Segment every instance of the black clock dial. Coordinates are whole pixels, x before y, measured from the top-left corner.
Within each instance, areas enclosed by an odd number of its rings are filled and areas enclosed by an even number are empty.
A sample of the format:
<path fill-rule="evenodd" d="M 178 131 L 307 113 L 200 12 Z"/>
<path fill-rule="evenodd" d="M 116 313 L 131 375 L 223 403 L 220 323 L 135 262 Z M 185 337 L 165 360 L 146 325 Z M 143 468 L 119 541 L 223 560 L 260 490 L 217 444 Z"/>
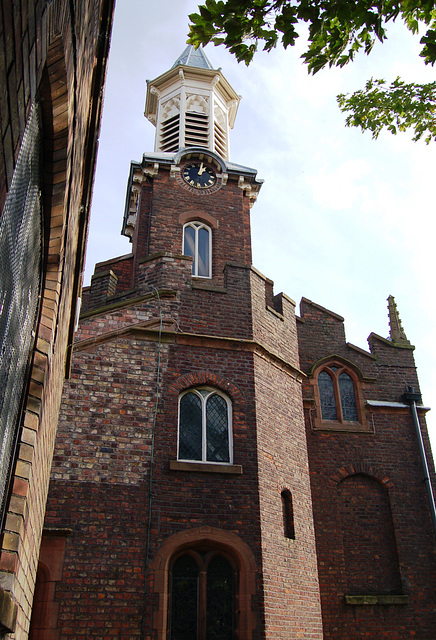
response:
<path fill-rule="evenodd" d="M 182 176 L 186 183 L 192 187 L 200 189 L 206 189 L 213 186 L 216 182 L 216 175 L 213 170 L 202 162 L 199 163 L 195 162 L 186 165 L 182 172 Z"/>

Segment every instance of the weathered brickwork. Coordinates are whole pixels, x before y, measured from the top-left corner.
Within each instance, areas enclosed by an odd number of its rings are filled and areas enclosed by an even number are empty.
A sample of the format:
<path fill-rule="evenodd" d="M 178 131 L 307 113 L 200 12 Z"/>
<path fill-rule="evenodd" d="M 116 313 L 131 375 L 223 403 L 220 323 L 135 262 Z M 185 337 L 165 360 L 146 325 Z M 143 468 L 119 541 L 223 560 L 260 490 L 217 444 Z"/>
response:
<path fill-rule="evenodd" d="M 124 638 L 141 637 L 164 638 L 168 622 L 166 592 L 159 582 L 167 580 L 168 568 L 159 576 L 166 560 L 157 560 L 167 547 L 176 550 L 181 539 L 209 547 L 213 542 L 234 556 L 240 570 L 240 612 L 237 624 L 241 638 L 288 638 L 294 634 L 313 640 L 322 634 L 309 478 L 301 404 L 301 373 L 298 368 L 297 336 L 294 303 L 285 296 L 272 300 L 272 283 L 251 267 L 248 199 L 233 180 L 212 196 L 193 197 L 164 172 L 146 181 L 145 190 L 152 189 L 154 223 L 142 250 L 141 239 L 133 238 L 135 269 L 130 283 L 118 281 L 115 295 L 107 296 L 103 307 L 98 278 L 92 281 L 87 310 L 79 326 L 71 381 L 66 382 L 54 464 L 46 526 L 74 530 L 66 542 L 64 583 L 56 585 L 60 638 L 113 636 Z M 192 386 L 211 386 L 225 393 L 232 403 L 233 465 L 178 462 L 178 406 L 180 393 Z M 213 237 L 213 278 L 206 280 L 191 277 L 192 259 L 180 255 L 183 224 L 179 213 L 201 217 L 207 205 L 207 215 L 216 219 Z M 284 486 L 292 492 L 298 524 L 295 541 L 284 537 L 281 496 Z M 107 261 L 95 274 L 115 272 L 119 261 Z M 150 223 L 146 207 L 144 228 L 139 214 L 136 233 L 140 236 Z M 270 390 L 281 387 L 271 404 Z M 274 570 L 281 556 L 280 577 Z"/>
<path fill-rule="evenodd" d="M 8 599 L 14 609 L 13 617 L 4 621 L 1 606 L 0 621 L 2 630 L 14 630 L 14 639 L 27 639 L 53 449 L 64 374 L 69 361 L 75 316 L 76 297 L 80 288 L 89 208 L 101 107 L 101 102 L 113 8 L 113 0 L 65 2 L 58 0 L 49 3 L 41 1 L 8 1 L 3 3 L 0 15 L 0 84 L 2 88 L 0 100 L 0 203 L 3 211 L 32 103 L 40 101 L 42 115 L 43 176 L 42 182 L 44 242 L 45 247 L 40 311 L 33 350 L 30 356 L 30 373 L 25 389 L 17 454 L 12 471 L 11 484 L 6 506 L 6 517 L 1 539 L 0 580 L 2 602 Z"/>
<path fill-rule="evenodd" d="M 402 397 L 408 384 L 419 389 L 411 346 L 399 346 L 371 333 L 369 340 L 371 352 L 366 353 L 345 342 L 343 319 L 304 299 L 301 305 L 301 319 L 298 324 L 301 369 L 309 376 L 304 388 L 307 441 L 310 468 L 324 631 L 325 639 L 397 638 L 414 637 L 426 640 L 434 635 L 436 624 L 433 598 L 436 584 L 435 543 L 416 437 L 410 412 Z M 314 365 L 328 357 L 338 356 L 362 373 L 360 385 L 364 401 L 364 412 L 370 428 L 365 432 L 329 430 L 328 422 L 324 421 L 324 429 L 317 427 L 313 379 Z M 423 413 L 419 411 L 430 468 L 434 470 Z M 349 596 L 373 596 L 372 600 L 355 598 Z"/>

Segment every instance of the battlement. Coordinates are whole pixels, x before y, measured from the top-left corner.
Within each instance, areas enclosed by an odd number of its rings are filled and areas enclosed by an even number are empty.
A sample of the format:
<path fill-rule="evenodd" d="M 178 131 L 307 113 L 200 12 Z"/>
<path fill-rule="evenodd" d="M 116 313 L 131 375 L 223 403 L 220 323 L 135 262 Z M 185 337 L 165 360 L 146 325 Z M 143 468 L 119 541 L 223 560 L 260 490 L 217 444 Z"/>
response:
<path fill-rule="evenodd" d="M 369 352 L 346 341 L 346 337 L 343 317 L 317 304 L 306 298 L 302 298 L 300 305 L 300 316 L 297 320 L 299 352 L 301 368 L 309 376 L 317 364 L 332 357 L 342 358 L 360 370 L 363 376 L 377 383 L 377 389 L 368 384 L 368 398 L 399 401 L 407 385 L 419 387 L 413 354 L 414 348 L 406 338 L 403 330 L 401 339 L 397 340 L 384 338 L 374 333 L 368 336 Z M 390 311 L 393 304 L 390 300 Z"/>

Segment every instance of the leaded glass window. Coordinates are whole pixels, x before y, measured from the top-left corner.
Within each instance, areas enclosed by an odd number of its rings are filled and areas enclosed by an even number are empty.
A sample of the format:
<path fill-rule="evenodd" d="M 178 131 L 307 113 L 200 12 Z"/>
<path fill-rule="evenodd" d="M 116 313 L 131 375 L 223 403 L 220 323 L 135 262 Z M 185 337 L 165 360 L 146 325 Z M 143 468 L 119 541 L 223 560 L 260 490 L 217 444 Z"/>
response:
<path fill-rule="evenodd" d="M 235 636 L 235 606 L 236 573 L 231 563 L 225 556 L 218 552 L 212 551 L 191 550 L 175 560 L 171 568 L 170 617 L 170 640 L 233 640 Z"/>
<path fill-rule="evenodd" d="M 202 402 L 201 397 L 194 393 L 189 393 L 182 396 L 180 403 L 179 445 L 179 458 L 189 460 L 202 460 Z"/>
<path fill-rule="evenodd" d="M 318 387 L 321 409 L 321 414 L 322 420 L 328 421 L 347 422 L 358 422 L 359 418 L 356 397 L 355 383 L 352 378 L 344 369 L 344 367 L 328 365 L 318 375 Z"/>
<path fill-rule="evenodd" d="M 172 572 L 171 611 L 171 640 L 184 640 L 188 638 L 196 638 L 198 625 L 198 597 L 199 567 L 197 563 L 191 555 L 185 554 L 176 560 L 173 565 Z"/>
<path fill-rule="evenodd" d="M 180 397 L 179 408 L 179 437 L 178 460 L 191 460 L 220 463 L 232 463 L 231 408 L 231 404 L 228 398 L 214 389 L 206 387 L 187 391 Z"/>
<path fill-rule="evenodd" d="M 343 419 L 346 421 L 357 421 L 358 419 L 357 409 L 355 395 L 354 385 L 350 376 L 347 373 L 343 372 L 339 376 L 339 388 Z"/>
<path fill-rule="evenodd" d="M 211 261 L 211 252 L 212 234 L 211 229 L 202 223 L 198 222 L 190 222 L 184 226 L 183 235 L 183 254 L 193 258 L 192 273 L 193 276 L 210 278 L 212 270 Z"/>
<path fill-rule="evenodd" d="M 318 382 L 321 404 L 322 420 L 337 420 L 336 401 L 333 380 L 330 374 L 326 371 L 322 371 L 318 377 Z"/>
<path fill-rule="evenodd" d="M 233 569 L 229 561 L 223 555 L 215 555 L 208 564 L 206 576 L 207 581 L 206 590 L 206 636 L 207 640 L 230 640 L 234 637 L 233 633 L 234 607 L 234 574 Z"/>
<path fill-rule="evenodd" d="M 0 220 L 0 433 L 0 507 L 3 503 L 16 441 L 21 404 L 37 318 L 42 266 L 42 215 L 40 185 L 40 175 L 41 131 L 38 105 L 34 104 L 29 117 L 11 184 Z"/>

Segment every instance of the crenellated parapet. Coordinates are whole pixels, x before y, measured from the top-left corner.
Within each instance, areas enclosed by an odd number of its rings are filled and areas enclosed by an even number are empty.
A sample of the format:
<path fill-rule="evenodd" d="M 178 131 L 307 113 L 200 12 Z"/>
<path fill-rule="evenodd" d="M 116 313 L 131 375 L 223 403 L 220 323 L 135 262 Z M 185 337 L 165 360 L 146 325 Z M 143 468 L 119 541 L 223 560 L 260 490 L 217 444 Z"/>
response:
<path fill-rule="evenodd" d="M 253 335 L 254 339 L 294 367 L 299 368 L 295 306 L 295 302 L 284 293 L 274 294 L 273 289 L 274 285 L 273 281 L 266 277 L 256 269 L 252 267 L 250 281 L 251 287 L 253 318 Z"/>

